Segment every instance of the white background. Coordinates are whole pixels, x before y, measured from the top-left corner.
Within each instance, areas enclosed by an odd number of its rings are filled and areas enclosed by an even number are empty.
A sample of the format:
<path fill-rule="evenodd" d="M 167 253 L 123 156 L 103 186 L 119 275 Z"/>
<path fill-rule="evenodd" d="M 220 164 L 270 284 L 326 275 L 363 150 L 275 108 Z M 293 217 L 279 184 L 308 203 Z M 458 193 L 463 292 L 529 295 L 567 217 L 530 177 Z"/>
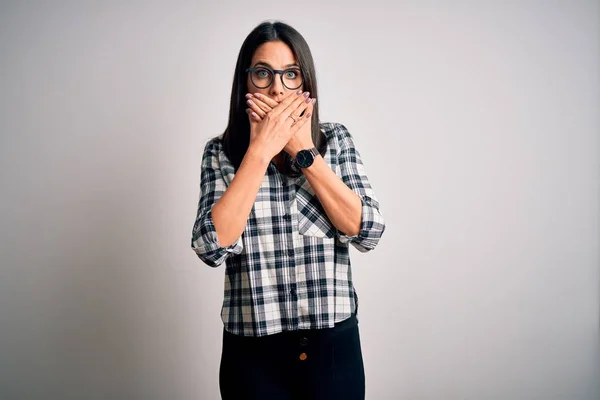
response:
<path fill-rule="evenodd" d="M 201 154 L 205 142 L 225 129 L 235 62 L 244 37 L 262 20 L 279 19 L 297 28 L 309 43 L 316 63 L 322 121 L 343 122 L 354 136 L 388 226 L 379 246 L 367 255 L 351 250 L 356 287 L 361 300 L 360 321 L 369 399 L 500 399 L 600 399 L 599 297 L 600 7 L 595 1 L 371 1 L 360 4 L 306 0 L 297 2 L 240 1 L 235 3 L 167 2 L 3 2 L 0 6 L 0 395 L 1 399 L 217 399 L 222 326 L 220 319 L 224 269 L 205 266 L 191 250 L 190 241 L 198 198 Z"/>

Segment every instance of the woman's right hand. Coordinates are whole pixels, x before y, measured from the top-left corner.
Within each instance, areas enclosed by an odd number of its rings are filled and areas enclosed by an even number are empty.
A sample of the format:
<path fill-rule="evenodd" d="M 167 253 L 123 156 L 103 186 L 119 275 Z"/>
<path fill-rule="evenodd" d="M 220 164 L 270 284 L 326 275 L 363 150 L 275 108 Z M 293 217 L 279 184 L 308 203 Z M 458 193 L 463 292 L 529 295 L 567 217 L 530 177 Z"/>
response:
<path fill-rule="evenodd" d="M 308 92 L 299 92 L 289 96 L 280 103 L 272 107 L 270 111 L 266 111 L 263 116 L 259 116 L 253 111 L 249 111 L 250 125 L 250 142 L 249 147 L 260 154 L 265 156 L 269 161 L 277 155 L 282 150 L 299 127 L 311 119 L 309 114 L 299 117 L 309 105 L 306 99 L 310 100 Z M 296 122 L 290 117 L 293 116 Z M 250 107 L 254 104 L 249 103 Z M 250 98 L 249 102 L 253 102 Z"/>

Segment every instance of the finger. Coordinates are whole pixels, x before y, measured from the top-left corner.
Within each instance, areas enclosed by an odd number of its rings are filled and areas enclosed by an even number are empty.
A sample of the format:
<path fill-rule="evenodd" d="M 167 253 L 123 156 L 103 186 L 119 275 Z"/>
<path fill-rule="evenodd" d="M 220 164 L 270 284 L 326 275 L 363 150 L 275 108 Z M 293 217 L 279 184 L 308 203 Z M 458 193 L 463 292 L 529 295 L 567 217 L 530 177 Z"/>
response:
<path fill-rule="evenodd" d="M 289 122 L 290 127 L 295 127 L 298 122 L 303 118 L 303 114 L 308 107 L 312 104 L 312 102 L 306 103 L 306 101 L 304 101 L 298 105 L 289 115 L 286 120 L 286 122 Z M 293 105 L 289 107 L 292 109 Z"/>
<path fill-rule="evenodd" d="M 247 107 L 246 111 L 252 123 L 253 120 L 257 122 L 262 121 L 262 118 L 255 112 L 252 109 L 248 108 Z"/>
<path fill-rule="evenodd" d="M 266 95 L 265 95 L 258 93 L 254 93 L 253 96 L 254 97 L 260 100 L 266 104 L 266 105 L 272 109 L 273 108 L 275 107 L 280 103 L 278 102 Z"/>
<path fill-rule="evenodd" d="M 256 96 L 259 94 L 251 95 L 253 94 L 247 94 L 246 97 L 248 99 L 247 102 L 250 101 L 256 105 L 259 109 L 265 113 L 271 112 L 272 108 L 272 107 L 267 104 L 263 101 L 265 99 L 265 95 L 260 98 Z M 250 103 L 247 104 L 250 105 Z"/>
<path fill-rule="evenodd" d="M 293 114 L 294 115 L 299 115 L 299 113 L 295 113 L 295 110 L 299 107 L 304 103 L 309 104 L 306 102 L 310 101 L 309 93 L 308 92 L 304 92 L 304 94 L 300 96 L 297 97 L 292 103 L 288 105 L 282 113 L 282 115 L 286 117 Z"/>
<path fill-rule="evenodd" d="M 289 113 L 290 117 L 291 115 L 296 120 L 303 117 L 307 113 L 306 110 L 310 107 L 312 111 L 312 107 L 317 100 L 309 97 L 303 101 L 299 103 L 293 103 L 286 109 L 285 113 Z"/>
<path fill-rule="evenodd" d="M 246 102 L 248 106 L 249 106 L 251 110 L 257 114 L 263 119 L 266 114 L 266 112 L 261 109 L 254 101 L 255 100 L 247 100 Z"/>
<path fill-rule="evenodd" d="M 295 124 L 293 124 L 290 130 L 292 134 L 293 135 L 301 129 L 303 125 L 307 124 L 305 123 L 310 123 L 312 119 L 312 110 L 309 112 L 308 108 L 307 111 L 303 117 L 298 120 Z"/>
<path fill-rule="evenodd" d="M 274 107 L 272 113 L 271 111 L 270 115 L 275 116 L 277 116 L 281 114 L 289 105 L 298 100 L 302 101 L 306 98 L 302 95 L 302 91 L 297 91 L 296 93 L 291 95 L 287 97 L 275 107 Z"/>
<path fill-rule="evenodd" d="M 298 130 L 296 128 L 303 125 L 303 121 L 310 120 L 313 111 L 314 105 L 316 99 L 309 99 L 309 103 L 304 102 L 297 108 L 295 112 L 290 115 L 297 121 L 294 124 L 293 120 L 291 127 L 293 128 L 294 132 Z M 293 119 L 288 117 L 291 121 Z"/>
<path fill-rule="evenodd" d="M 307 109 L 303 112 L 305 113 L 303 114 L 312 113 L 317 100 L 316 98 L 312 98 L 310 102 L 309 101 Z"/>
<path fill-rule="evenodd" d="M 299 105 L 293 113 L 292 115 L 302 117 L 307 113 L 312 111 L 312 109 L 316 101 L 316 98 L 307 98 L 306 101 Z"/>
<path fill-rule="evenodd" d="M 257 104 L 257 105 L 260 109 L 266 113 L 270 112 L 272 109 L 272 107 L 268 105 L 259 99 L 258 98 L 254 98 L 252 101 Z"/>

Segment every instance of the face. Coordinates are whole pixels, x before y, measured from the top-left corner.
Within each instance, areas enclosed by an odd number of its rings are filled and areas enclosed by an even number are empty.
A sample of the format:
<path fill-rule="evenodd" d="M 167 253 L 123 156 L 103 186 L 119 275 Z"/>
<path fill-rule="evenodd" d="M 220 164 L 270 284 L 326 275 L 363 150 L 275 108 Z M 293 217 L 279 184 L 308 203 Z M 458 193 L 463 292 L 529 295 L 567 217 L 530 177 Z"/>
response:
<path fill-rule="evenodd" d="M 266 67 L 275 70 L 285 70 L 289 68 L 295 68 L 299 73 L 299 66 L 295 57 L 289 46 L 281 41 L 274 41 L 264 43 L 257 48 L 253 56 L 250 67 Z M 279 102 L 299 90 L 304 90 L 303 85 L 296 89 L 290 89 L 283 84 L 279 73 L 274 74 L 271 85 L 264 88 L 258 88 L 252 82 L 251 73 L 248 73 L 247 82 L 247 88 L 249 93 L 258 93 L 266 95 Z M 294 82 L 301 82 L 301 76 L 298 76 L 294 71 L 290 71 L 284 74 L 284 80 L 289 87 L 295 87 Z M 258 86 L 265 86 L 260 82 L 268 82 L 267 73 L 264 71 L 259 71 L 254 74 L 254 79 Z"/>

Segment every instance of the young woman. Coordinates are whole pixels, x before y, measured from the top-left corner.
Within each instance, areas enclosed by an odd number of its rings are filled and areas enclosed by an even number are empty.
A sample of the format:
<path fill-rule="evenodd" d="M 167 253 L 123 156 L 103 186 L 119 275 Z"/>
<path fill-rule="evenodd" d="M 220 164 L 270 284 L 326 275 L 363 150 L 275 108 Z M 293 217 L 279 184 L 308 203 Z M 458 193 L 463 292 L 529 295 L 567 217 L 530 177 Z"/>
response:
<path fill-rule="evenodd" d="M 374 249 L 385 229 L 385 223 L 352 136 L 341 123 L 320 123 L 318 116 L 317 86 L 312 55 L 304 38 L 293 28 L 281 22 L 266 22 L 257 26 L 244 41 L 238 57 L 232 91 L 228 125 L 224 133 L 207 141 L 203 152 L 199 206 L 192 234 L 192 247 L 201 260 L 213 268 L 225 263 L 224 299 L 221 315 L 224 326 L 219 381 L 222 399 L 365 399 L 365 375 L 357 320 L 358 300 L 353 284 L 349 251 L 350 244 L 363 253 Z"/>

